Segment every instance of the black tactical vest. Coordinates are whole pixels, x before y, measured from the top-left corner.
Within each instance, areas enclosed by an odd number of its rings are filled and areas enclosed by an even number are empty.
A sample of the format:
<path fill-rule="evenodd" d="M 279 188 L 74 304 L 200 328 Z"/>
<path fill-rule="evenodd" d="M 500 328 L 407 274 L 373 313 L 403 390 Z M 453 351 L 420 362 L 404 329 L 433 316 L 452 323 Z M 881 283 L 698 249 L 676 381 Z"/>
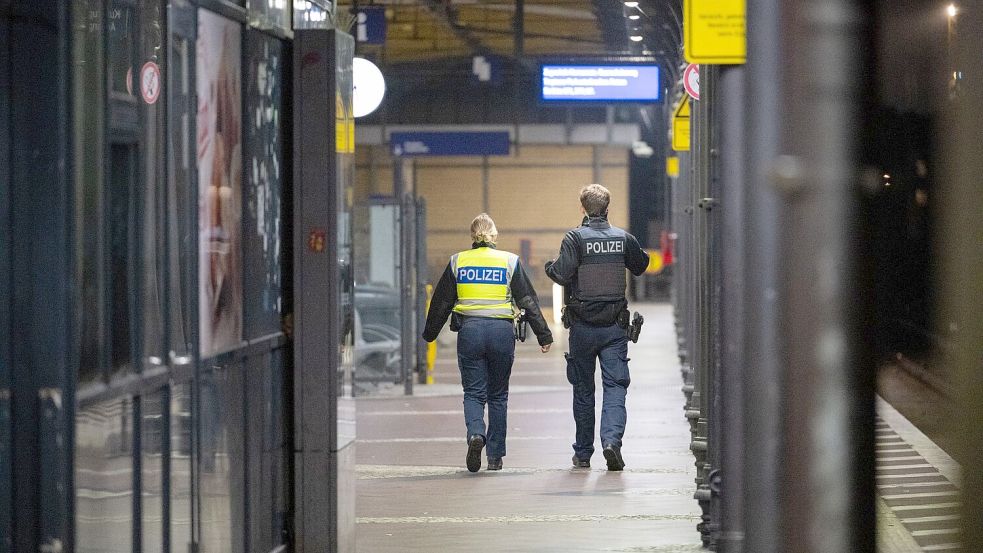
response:
<path fill-rule="evenodd" d="M 615 227 L 601 228 L 592 228 L 588 226 L 583 226 L 571 231 L 577 235 L 581 261 L 577 271 L 576 286 L 572 296 L 582 301 L 615 301 L 624 299 L 626 290 L 625 259 L 626 234 L 624 230 Z"/>

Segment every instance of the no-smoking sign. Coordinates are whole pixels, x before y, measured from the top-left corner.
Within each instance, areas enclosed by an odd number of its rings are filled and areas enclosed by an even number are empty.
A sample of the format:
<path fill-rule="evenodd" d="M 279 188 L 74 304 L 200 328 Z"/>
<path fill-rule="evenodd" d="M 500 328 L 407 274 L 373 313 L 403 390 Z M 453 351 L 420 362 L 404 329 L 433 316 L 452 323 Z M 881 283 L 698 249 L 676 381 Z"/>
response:
<path fill-rule="evenodd" d="M 686 91 L 694 100 L 700 100 L 699 83 L 699 66 L 696 64 L 690 64 L 685 68 L 683 75 L 683 84 Z"/>
<path fill-rule="evenodd" d="M 160 69 L 156 63 L 149 61 L 141 67 L 140 76 L 140 85 L 141 95 L 144 101 L 148 104 L 154 104 L 158 99 L 162 88 L 161 75 Z"/>

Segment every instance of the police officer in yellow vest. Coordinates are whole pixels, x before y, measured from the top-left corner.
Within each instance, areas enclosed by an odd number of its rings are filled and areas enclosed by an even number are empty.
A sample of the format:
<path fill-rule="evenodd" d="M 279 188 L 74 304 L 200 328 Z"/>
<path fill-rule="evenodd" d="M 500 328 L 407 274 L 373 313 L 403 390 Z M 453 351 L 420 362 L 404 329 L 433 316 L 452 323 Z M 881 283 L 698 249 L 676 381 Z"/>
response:
<path fill-rule="evenodd" d="M 517 307 L 524 310 L 543 353 L 548 352 L 553 338 L 539 307 L 537 296 L 516 255 L 495 249 L 498 231 L 489 215 L 481 213 L 471 223 L 472 248 L 452 256 L 434 291 L 423 335 L 426 342 L 434 341 L 450 314 L 452 329 L 458 332 L 457 351 L 464 392 L 464 408 L 468 447 L 466 462 L 469 471 L 477 472 L 481 465 L 481 453 L 487 442 L 488 470 L 500 470 L 506 450 L 508 388 L 515 348 L 514 321 Z M 487 432 L 484 417 L 485 403 L 489 406 Z"/>

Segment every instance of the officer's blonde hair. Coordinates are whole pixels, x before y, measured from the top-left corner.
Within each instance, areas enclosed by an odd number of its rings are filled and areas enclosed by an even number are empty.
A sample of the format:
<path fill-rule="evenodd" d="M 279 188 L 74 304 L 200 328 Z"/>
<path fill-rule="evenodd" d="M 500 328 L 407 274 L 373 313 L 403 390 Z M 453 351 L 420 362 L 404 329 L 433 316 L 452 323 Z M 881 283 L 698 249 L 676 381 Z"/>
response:
<path fill-rule="evenodd" d="M 599 184 L 589 184 L 582 189 L 580 193 L 580 202 L 585 211 L 588 216 L 595 217 L 603 216 L 607 213 L 610 200 L 610 192 L 606 188 Z"/>
<path fill-rule="evenodd" d="M 476 243 L 487 243 L 493 245 L 497 242 L 498 232 L 495 224 L 491 217 L 486 213 L 482 213 L 477 216 L 473 220 L 470 227 L 472 240 Z"/>

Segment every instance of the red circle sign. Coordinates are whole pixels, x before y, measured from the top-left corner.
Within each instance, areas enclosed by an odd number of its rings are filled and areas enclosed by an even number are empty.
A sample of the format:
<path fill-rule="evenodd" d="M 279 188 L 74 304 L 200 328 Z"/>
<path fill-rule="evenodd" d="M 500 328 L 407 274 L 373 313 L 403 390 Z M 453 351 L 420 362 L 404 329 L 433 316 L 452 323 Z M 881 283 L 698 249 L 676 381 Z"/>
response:
<path fill-rule="evenodd" d="M 162 87 L 160 70 L 157 64 L 149 60 L 141 69 L 140 74 L 140 89 L 143 100 L 148 104 L 153 104 L 158 100 Z"/>
<path fill-rule="evenodd" d="M 686 92 L 695 100 L 700 100 L 699 83 L 699 70 L 697 64 L 691 64 L 684 70 L 683 77 L 683 82 Z"/>

